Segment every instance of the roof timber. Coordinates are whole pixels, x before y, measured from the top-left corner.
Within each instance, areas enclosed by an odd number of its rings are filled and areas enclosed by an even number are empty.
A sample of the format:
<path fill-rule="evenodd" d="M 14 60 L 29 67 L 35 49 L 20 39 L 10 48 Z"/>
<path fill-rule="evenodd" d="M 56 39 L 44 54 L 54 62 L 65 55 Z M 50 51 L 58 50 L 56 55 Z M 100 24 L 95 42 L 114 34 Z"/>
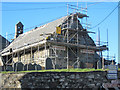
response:
<path fill-rule="evenodd" d="M 18 52 L 22 50 L 27 49 L 33 47 L 35 47 L 39 45 L 42 45 L 48 41 L 43 40 L 45 41 L 43 41 L 29 45 L 21 47 L 22 48 L 18 48 L 12 51 L 14 52 L 10 53 L 9 51 L 1 54 L 3 55 L 1 56 L 9 55 L 13 53 Z"/>
<path fill-rule="evenodd" d="M 39 42 L 29 45 L 18 48 L 14 50 L 14 48 L 12 53 L 9 52 L 9 51 L 1 54 L 3 55 L 1 56 L 9 55 L 13 53 L 18 52 L 22 50 L 27 49 L 33 47 L 35 47 L 39 45 L 43 45 L 45 43 L 49 43 L 62 46 L 76 47 L 77 47 L 77 46 L 82 49 L 86 49 L 87 48 L 91 50 L 100 51 L 106 50 L 109 48 L 105 47 L 102 47 L 90 46 L 83 45 L 79 44 L 79 45 L 71 43 L 61 42 L 57 42 L 49 40 L 45 41 L 47 40 L 42 40 L 44 41 Z"/>
<path fill-rule="evenodd" d="M 95 32 L 88 31 L 82 30 L 78 30 L 78 32 L 83 33 L 94 33 L 95 35 Z M 64 28 L 61 30 L 66 30 L 73 31 L 77 31 L 77 29 L 68 28 Z"/>
<path fill-rule="evenodd" d="M 45 41 L 45 40 L 34 44 L 21 47 L 22 48 L 18 48 L 12 51 L 14 52 L 10 53 L 9 51 L 1 54 L 3 55 L 1 56 L 9 55 L 13 53 L 18 52 L 22 50 L 27 49 L 33 47 L 35 47 L 39 45 L 43 45 L 43 44 L 48 42 L 49 43 L 57 45 L 66 46 L 73 47 L 77 47 L 77 46 L 82 49 L 86 49 L 87 48 L 92 50 L 99 51 L 107 50 L 109 48 L 105 47 L 101 47 L 91 46 L 82 45 L 78 44 L 80 45 L 75 44 L 62 42 L 58 42 L 50 41 L 51 40 Z"/>
<path fill-rule="evenodd" d="M 92 46 L 80 45 L 79 43 L 79 45 L 71 43 L 61 42 L 48 41 L 48 42 L 56 45 L 67 46 L 74 47 L 78 47 L 82 49 L 86 49 L 87 48 L 91 50 L 100 51 L 107 50 L 109 48 L 105 47 L 103 47 L 99 46 L 101 47 Z"/>

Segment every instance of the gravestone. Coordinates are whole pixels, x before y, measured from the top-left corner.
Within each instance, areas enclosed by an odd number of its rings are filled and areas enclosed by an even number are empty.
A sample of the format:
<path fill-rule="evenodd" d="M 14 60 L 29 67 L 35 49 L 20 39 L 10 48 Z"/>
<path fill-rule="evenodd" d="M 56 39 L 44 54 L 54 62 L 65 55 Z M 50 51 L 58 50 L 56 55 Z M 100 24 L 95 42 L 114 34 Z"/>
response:
<path fill-rule="evenodd" d="M 60 69 L 59 65 L 57 63 L 55 66 L 55 69 Z"/>
<path fill-rule="evenodd" d="M 35 70 L 35 65 L 32 65 L 31 63 L 29 64 L 28 65 L 28 70 Z"/>
<path fill-rule="evenodd" d="M 14 64 L 14 71 L 23 71 L 24 66 L 22 62 L 18 62 Z"/>
<path fill-rule="evenodd" d="M 117 65 L 108 65 L 108 69 L 109 69 L 107 72 L 107 78 L 110 79 L 117 79 L 117 72 L 118 68 Z"/>
<path fill-rule="evenodd" d="M 24 67 L 24 71 L 27 71 L 28 69 L 28 64 L 25 64 Z"/>
<path fill-rule="evenodd" d="M 5 71 L 4 68 L 4 66 L 0 66 L 0 71 Z"/>
<path fill-rule="evenodd" d="M 118 68 L 120 68 L 120 63 L 118 63 Z"/>
<path fill-rule="evenodd" d="M 35 70 L 35 65 L 32 65 L 31 63 L 29 64 L 25 64 L 24 69 L 25 71 L 30 70 Z"/>
<path fill-rule="evenodd" d="M 40 65 L 37 64 L 36 66 L 37 70 L 41 70 L 42 69 Z"/>
<path fill-rule="evenodd" d="M 13 67 L 11 65 L 7 65 L 9 66 L 6 66 L 6 71 L 13 71 Z"/>
<path fill-rule="evenodd" d="M 45 64 L 45 69 L 53 69 L 52 60 L 49 58 L 47 58 Z"/>

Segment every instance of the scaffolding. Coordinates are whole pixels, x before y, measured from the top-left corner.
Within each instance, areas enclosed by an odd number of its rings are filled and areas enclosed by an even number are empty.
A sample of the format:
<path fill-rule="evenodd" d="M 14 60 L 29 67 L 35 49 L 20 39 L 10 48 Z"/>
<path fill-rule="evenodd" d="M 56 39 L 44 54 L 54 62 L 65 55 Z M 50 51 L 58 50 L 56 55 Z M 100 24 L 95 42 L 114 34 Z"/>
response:
<path fill-rule="evenodd" d="M 50 43 L 61 46 L 66 46 L 66 52 L 67 54 L 65 58 L 63 59 L 67 58 L 67 68 L 68 70 L 70 66 L 69 65 L 69 50 L 70 50 L 74 53 L 76 57 L 76 61 L 74 62 L 72 66 L 75 66 L 73 65 L 77 64 L 77 68 L 81 67 L 80 66 L 79 52 L 80 54 L 79 49 L 79 48 L 86 49 L 88 50 L 86 51 L 90 50 L 94 50 L 99 52 L 99 56 L 102 57 L 103 57 L 102 54 L 103 49 L 104 50 L 108 50 L 108 48 L 103 46 L 104 47 L 100 46 L 100 40 L 99 42 L 99 46 L 98 47 L 94 46 L 88 46 L 87 41 L 86 40 L 86 45 L 81 45 L 79 39 L 79 33 L 82 33 L 83 34 L 83 38 L 85 39 L 84 34 L 89 33 L 95 33 L 93 32 L 87 31 L 88 27 L 89 29 L 88 25 L 91 25 L 87 23 L 87 17 L 86 18 L 86 23 L 81 22 L 86 25 L 86 31 L 82 30 L 83 31 L 79 30 L 78 26 L 79 22 L 78 19 L 79 21 L 78 14 L 77 15 L 77 28 L 76 29 L 72 29 L 68 27 L 69 22 L 69 18 L 68 20 L 69 17 L 68 16 L 67 20 L 67 28 L 62 28 L 62 30 L 66 30 L 65 36 L 61 36 L 65 38 L 66 36 L 67 39 L 63 42 L 57 42 L 59 41 L 55 42 L 54 40 L 52 41 L 47 41 Z M 75 33 L 70 39 L 69 35 L 69 31 L 74 31 Z M 82 6 L 80 11 L 82 12 L 83 9 L 86 13 L 87 16 L 87 3 L 86 5 L 86 8 L 82 8 Z M 76 35 L 77 37 L 76 41 L 73 41 L 76 43 L 71 43 L 70 40 L 75 37 Z M 68 15 L 69 16 L 68 14 L 69 10 L 68 12 L 69 5 L 67 3 L 67 17 Z M 77 49 L 77 51 L 75 52 L 72 47 L 76 47 Z M 57 57 L 59 56 L 57 55 L 56 54 L 56 49 L 54 49 L 55 55 Z M 87 60 L 87 64 L 88 62 L 88 53 L 85 54 L 87 54 L 87 59 L 86 57 Z M 77 9 L 78 11 L 78 2 L 77 4 Z M 61 35 L 59 35 L 55 34 L 57 35 L 57 37 Z M 102 59 L 100 58 L 99 58 L 100 60 Z M 82 17 L 81 20 L 82 22 Z M 75 12 L 77 13 L 79 12 Z M 108 44 L 108 41 L 107 42 Z"/>

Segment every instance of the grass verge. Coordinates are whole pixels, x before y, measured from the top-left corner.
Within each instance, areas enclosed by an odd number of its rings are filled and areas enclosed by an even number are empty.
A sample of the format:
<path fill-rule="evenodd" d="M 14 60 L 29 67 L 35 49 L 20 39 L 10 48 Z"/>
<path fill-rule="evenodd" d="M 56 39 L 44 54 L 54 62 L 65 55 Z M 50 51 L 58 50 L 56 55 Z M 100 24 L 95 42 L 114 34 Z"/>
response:
<path fill-rule="evenodd" d="M 38 70 L 24 71 L 16 71 L 18 72 L 10 71 L 4 71 L 0 73 L 24 73 L 37 72 L 85 72 L 98 71 L 107 71 L 107 69 L 104 70 L 100 69 L 90 69 L 87 68 L 83 69 L 58 69 L 44 70 Z"/>

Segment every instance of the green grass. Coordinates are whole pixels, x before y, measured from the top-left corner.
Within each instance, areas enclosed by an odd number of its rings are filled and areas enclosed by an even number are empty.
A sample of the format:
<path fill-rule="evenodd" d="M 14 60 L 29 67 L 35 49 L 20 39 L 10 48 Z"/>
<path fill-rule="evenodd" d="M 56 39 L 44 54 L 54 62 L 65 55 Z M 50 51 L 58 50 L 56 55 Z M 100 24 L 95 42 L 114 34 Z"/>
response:
<path fill-rule="evenodd" d="M 28 73 L 33 72 L 84 72 L 97 71 L 105 71 L 107 70 L 97 69 L 90 69 L 87 68 L 83 69 L 58 69 L 44 70 L 38 70 L 24 71 L 17 71 L 18 74 L 19 73 L 25 73 L 30 72 Z M 2 72 L 0 73 L 16 73 L 17 72 L 12 71 L 4 71 Z"/>
<path fill-rule="evenodd" d="M 118 68 L 118 71 L 120 71 L 120 68 Z"/>
<path fill-rule="evenodd" d="M 24 71 L 16 71 L 18 72 L 10 71 L 4 71 L 0 73 L 24 73 L 37 72 L 85 72 L 98 71 L 107 71 L 108 69 L 103 70 L 101 69 L 90 69 L 87 68 L 83 69 L 58 69 L 44 70 L 38 70 Z M 117 70 L 120 71 L 120 68 Z"/>

